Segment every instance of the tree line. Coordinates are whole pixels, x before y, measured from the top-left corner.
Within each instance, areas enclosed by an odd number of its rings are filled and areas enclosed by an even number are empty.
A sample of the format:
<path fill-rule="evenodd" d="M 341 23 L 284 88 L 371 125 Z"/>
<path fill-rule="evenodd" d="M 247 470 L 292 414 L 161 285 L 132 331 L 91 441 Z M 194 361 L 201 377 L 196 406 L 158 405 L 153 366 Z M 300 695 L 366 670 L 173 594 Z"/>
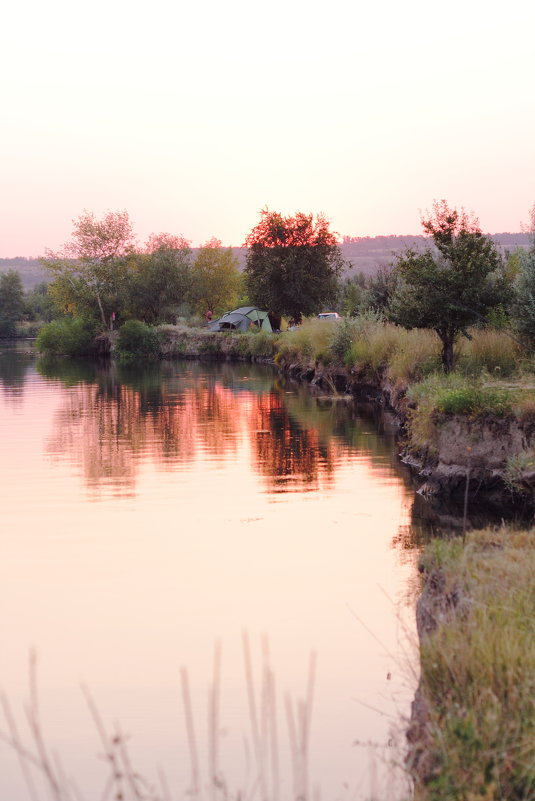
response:
<path fill-rule="evenodd" d="M 286 216 L 264 208 L 244 244 L 247 249 L 245 270 L 241 275 L 233 251 L 214 238 L 202 246 L 193 259 L 190 243 L 182 237 L 166 233 L 152 234 L 144 245 L 138 246 L 127 211 L 110 212 L 99 219 L 87 211 L 74 221 L 71 240 L 58 252 L 47 251 L 41 261 L 52 279 L 46 288 L 38 287 L 32 299 L 35 314 L 41 311 L 44 319 L 60 315 L 91 321 L 102 329 L 116 328 L 130 318 L 152 325 L 175 322 L 181 314 L 217 314 L 240 304 L 254 304 L 268 311 L 277 329 L 283 316 L 297 323 L 305 316 L 332 309 L 350 317 L 370 310 L 406 328 L 428 328 L 434 330 L 441 341 L 443 367 L 448 372 L 453 366 L 455 341 L 475 325 L 491 325 L 509 329 L 512 335 L 522 337 L 530 347 L 535 341 L 535 204 L 530 211 L 530 222 L 525 228 L 529 245 L 504 256 L 490 237 L 483 233 L 476 217 L 441 200 L 421 220 L 427 245 L 399 253 L 391 264 L 372 276 L 358 274 L 342 279 L 346 267 L 338 240 L 325 216 L 300 213 Z M 24 309 L 29 313 L 15 270 L 0 276 L 0 335 L 9 335 Z"/>

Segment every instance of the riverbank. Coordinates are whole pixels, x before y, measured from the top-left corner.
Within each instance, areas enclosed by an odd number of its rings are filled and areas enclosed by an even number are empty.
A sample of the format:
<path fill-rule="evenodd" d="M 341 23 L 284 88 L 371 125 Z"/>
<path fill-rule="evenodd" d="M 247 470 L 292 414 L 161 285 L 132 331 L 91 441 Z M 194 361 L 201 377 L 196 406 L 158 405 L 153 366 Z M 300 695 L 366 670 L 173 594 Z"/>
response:
<path fill-rule="evenodd" d="M 503 527 L 469 532 L 462 538 L 434 541 L 425 548 L 421 556 L 422 590 L 417 609 L 421 675 L 408 730 L 407 768 L 415 784 L 415 801 L 524 801 L 535 798 L 535 531 L 520 531 Z M 532 375 L 519 369 L 512 347 L 505 358 L 499 338 L 483 332 L 487 347 L 479 363 L 471 353 L 465 356 L 464 373 L 446 377 L 437 372 L 437 356 L 428 337 L 415 336 L 400 348 L 393 332 L 371 325 L 360 342 L 351 336 L 352 332 L 319 330 L 317 339 L 303 331 L 255 344 L 256 352 L 274 360 L 283 371 L 332 392 L 346 392 L 391 408 L 397 418 L 403 457 L 424 482 L 419 492 L 440 505 L 456 498 L 467 529 L 474 500 L 479 497 L 488 512 L 533 514 L 535 406 Z M 227 340 L 229 359 L 235 346 L 245 355 L 246 346 Z"/>
<path fill-rule="evenodd" d="M 521 531 L 503 527 L 468 533 L 466 540 L 434 541 L 423 552 L 420 567 L 423 577 L 423 591 L 418 603 L 417 620 L 420 648 L 421 676 L 408 732 L 409 748 L 407 766 L 415 782 L 415 801 L 506 801 L 526 801 L 535 797 L 535 530 Z"/>
<path fill-rule="evenodd" d="M 449 377 L 440 372 L 439 340 L 432 332 L 404 330 L 371 318 L 335 324 L 311 321 L 294 331 L 281 334 L 215 334 L 207 330 L 164 325 L 157 329 L 161 358 L 206 358 L 272 361 L 284 372 L 329 392 L 349 393 L 362 400 L 372 401 L 393 410 L 399 427 L 401 457 L 423 481 L 419 491 L 433 503 L 447 502 L 462 509 L 467 498 L 469 505 L 485 503 L 498 518 L 519 512 L 529 516 L 535 509 L 535 377 L 521 363 L 516 344 L 500 332 L 476 331 L 458 355 L 459 371 Z"/>
<path fill-rule="evenodd" d="M 396 403 L 405 418 L 402 434 L 414 418 L 417 407 L 417 399 L 410 394 L 418 384 L 422 387 L 420 404 L 430 416 L 429 408 L 436 409 L 438 402 L 442 404 L 439 412 L 433 410 L 432 415 L 443 415 L 446 419 L 453 418 L 451 408 L 472 408 L 471 412 L 466 416 L 467 423 L 478 419 L 476 411 L 485 408 L 493 408 L 496 413 L 495 420 L 512 420 L 512 401 L 503 402 L 503 395 L 481 394 L 482 381 L 476 382 L 470 378 L 461 376 L 454 377 L 444 384 L 438 377 L 428 376 L 408 386 L 402 375 L 395 375 L 396 358 L 400 363 L 401 355 L 393 349 L 394 358 L 380 363 L 378 367 L 366 366 L 365 360 L 349 362 L 335 357 L 331 344 L 336 341 L 333 328 L 323 327 L 317 331 L 317 340 L 305 337 L 306 329 L 279 336 L 265 337 L 259 334 L 243 335 L 212 335 L 208 332 L 193 331 L 186 335 L 174 326 L 163 331 L 159 328 L 160 354 L 170 358 L 176 356 L 196 358 L 223 359 L 265 359 L 278 363 L 280 368 L 296 377 L 306 378 L 324 390 L 340 382 L 339 393 L 351 385 L 354 396 L 360 391 L 370 394 L 374 392 L 377 404 Z M 448 560 L 453 569 L 446 580 L 433 568 L 433 562 L 427 563 L 425 555 L 422 565 L 425 589 L 424 597 L 430 593 L 438 598 L 442 587 L 447 608 L 457 604 L 461 613 L 460 625 L 451 629 L 453 645 L 458 648 L 471 644 L 471 630 L 463 627 L 467 610 L 472 610 L 473 603 L 457 602 L 458 598 L 476 598 L 475 606 L 487 603 L 482 596 L 477 596 L 478 583 L 488 584 L 491 589 L 491 599 L 499 594 L 491 582 L 495 578 L 502 583 L 504 592 L 501 603 L 505 607 L 509 606 L 508 593 L 514 593 L 518 576 L 501 565 L 501 556 L 506 563 L 508 548 L 491 545 L 485 549 L 475 550 L 474 569 L 469 576 L 474 586 L 465 581 L 458 567 L 453 568 L 453 560 Z M 466 670 L 468 677 L 472 676 L 478 683 L 477 706 L 485 696 L 485 688 L 492 687 L 493 654 L 489 652 L 486 665 L 487 673 L 476 671 L 475 667 Z M 416 776 L 419 789 L 422 793 L 435 792 L 436 800 L 449 797 L 444 794 L 440 795 L 441 787 L 430 783 L 437 778 L 435 774 L 417 773 L 411 762 L 410 769 Z M 488 785 L 484 787 L 486 795 L 477 795 L 479 784 L 469 787 L 476 774 L 472 773 L 461 789 L 468 787 L 465 798 L 488 799 L 500 798 L 499 794 L 492 795 Z M 487 550 L 490 555 L 495 554 L 497 559 L 485 574 L 479 570 L 479 564 L 487 556 Z M 448 699 L 428 692 L 427 697 L 432 710 L 429 714 L 434 714 L 434 708 Z M 449 748 L 462 750 L 464 746 L 462 729 L 459 738 L 450 740 Z M 433 554 L 437 548 L 445 548 L 451 544 L 444 542 L 429 547 L 428 553 Z M 472 761 L 475 766 L 480 762 L 481 753 L 472 749 Z M 453 764 L 460 764 L 461 756 L 456 756 L 452 750 L 452 754 L 446 754 Z M 422 439 L 426 432 L 421 418 L 421 428 L 413 429 Z M 459 541 L 451 545 L 460 549 L 460 561 L 458 565 L 463 565 L 463 551 Z M 433 731 L 439 739 L 442 719 Z M 447 677 L 440 689 L 447 696 Z M 426 718 L 420 716 L 420 722 L 427 729 Z M 443 621 L 456 622 L 453 614 Z M 507 635 L 514 640 L 516 636 L 510 629 Z M 473 388 L 470 393 L 463 392 L 467 385 Z M 511 714 L 518 715 L 518 709 L 511 707 Z M 529 577 L 520 579 L 529 587 Z M 137 405 L 132 405 L 133 410 L 137 420 Z M 468 768 L 463 764 L 464 775 L 468 776 Z M 379 329 L 371 329 L 370 337 L 376 331 L 379 337 Z M 350 492 L 351 502 L 355 503 L 355 495 Z M 422 771 L 427 759 L 422 757 Z M 468 535 L 467 543 L 471 542 L 472 535 Z M 456 703 L 456 696 L 452 696 L 452 703 Z M 431 421 L 437 429 L 434 416 Z M 464 798 L 460 790 L 457 797 Z M 509 536 L 509 532 L 504 532 L 505 538 Z M 522 554 L 518 560 L 525 561 Z M 427 760 L 433 764 L 434 757 Z M 303 451 L 308 452 L 308 443 Z M 455 779 L 455 771 L 452 767 L 452 774 Z M 436 753 L 429 747 L 431 755 Z M 454 680 L 452 673 L 449 681 Z M 406 356 L 406 364 L 410 359 Z M 509 383 L 514 379 L 510 376 Z"/>

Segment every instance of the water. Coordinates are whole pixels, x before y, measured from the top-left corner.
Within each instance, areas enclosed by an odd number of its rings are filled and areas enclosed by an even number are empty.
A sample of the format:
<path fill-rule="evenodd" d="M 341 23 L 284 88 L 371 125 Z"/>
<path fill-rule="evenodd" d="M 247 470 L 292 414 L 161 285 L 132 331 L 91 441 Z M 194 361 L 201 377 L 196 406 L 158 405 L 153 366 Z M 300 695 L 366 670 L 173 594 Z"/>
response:
<path fill-rule="evenodd" d="M 306 698 L 312 652 L 316 659 L 308 765 L 309 781 L 323 799 L 401 798 L 406 789 L 391 773 L 390 761 L 400 758 L 404 726 L 415 684 L 414 606 L 417 589 L 418 528 L 413 521 L 414 492 L 397 456 L 393 430 L 353 402 L 314 395 L 307 387 L 285 380 L 269 367 L 184 362 L 128 371 L 76 363 L 45 366 L 23 345 L 0 347 L 1 524 L 0 629 L 2 648 L 0 680 L 26 743 L 30 740 L 23 707 L 27 704 L 29 652 L 35 649 L 41 719 L 47 743 L 61 758 L 66 775 L 74 777 L 85 798 L 100 798 L 107 774 L 101 745 L 79 685 L 86 683 L 108 729 L 119 721 L 136 767 L 154 783 L 162 766 L 174 798 L 183 798 L 190 782 L 190 763 L 183 711 L 180 668 L 187 668 L 203 784 L 207 784 L 210 747 L 209 692 L 213 687 L 214 653 L 221 653 L 217 769 L 231 791 L 253 792 L 256 772 L 244 662 L 244 641 L 249 643 L 258 705 L 263 671 L 269 661 L 276 691 L 276 725 L 283 799 L 293 796 L 287 710 Z M 0 744 L 0 798 L 26 801 L 28 794 L 12 751 Z"/>

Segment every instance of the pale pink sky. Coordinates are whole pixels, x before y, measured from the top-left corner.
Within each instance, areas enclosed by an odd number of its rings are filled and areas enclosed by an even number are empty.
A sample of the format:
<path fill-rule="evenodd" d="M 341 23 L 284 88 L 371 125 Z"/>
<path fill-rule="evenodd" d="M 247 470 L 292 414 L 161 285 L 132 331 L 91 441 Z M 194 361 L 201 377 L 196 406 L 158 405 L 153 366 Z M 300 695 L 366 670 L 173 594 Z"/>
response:
<path fill-rule="evenodd" d="M 97 0 L 89 4 L 71 0 L 29 0 L 24 4 L 12 2 L 2 13 L 0 136 L 0 256 L 38 256 L 47 247 L 56 249 L 71 236 L 72 222 L 86 208 L 99 216 L 109 210 L 128 209 L 140 240 L 159 230 L 183 235 L 197 245 L 215 235 L 226 244 L 241 245 L 264 205 L 284 213 L 324 211 L 339 234 L 362 235 L 420 232 L 420 213 L 438 197 L 477 213 L 484 231 L 518 231 L 535 199 L 535 103 L 533 99 L 535 2 L 516 0 L 498 6 L 485 0 L 453 0 L 446 5 L 432 0 L 396 0 L 373 4 L 366 0 L 272 0 L 268 3 L 246 0 L 169 1 Z"/>

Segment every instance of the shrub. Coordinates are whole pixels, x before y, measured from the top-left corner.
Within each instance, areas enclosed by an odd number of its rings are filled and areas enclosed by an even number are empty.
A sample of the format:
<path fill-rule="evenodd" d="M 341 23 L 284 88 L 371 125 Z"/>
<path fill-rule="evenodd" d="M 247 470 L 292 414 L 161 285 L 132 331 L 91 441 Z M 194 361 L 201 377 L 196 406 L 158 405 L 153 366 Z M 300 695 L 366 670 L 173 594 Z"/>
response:
<path fill-rule="evenodd" d="M 509 390 L 471 385 L 467 385 L 463 387 L 439 390 L 436 396 L 435 407 L 438 411 L 447 414 L 456 414 L 476 416 L 487 413 L 502 417 L 512 412 L 513 396 Z"/>
<path fill-rule="evenodd" d="M 153 328 L 138 320 L 128 320 L 119 328 L 115 352 L 119 360 L 124 363 L 133 362 L 148 359 L 157 359 L 159 352 L 159 342 L 157 334 Z"/>
<path fill-rule="evenodd" d="M 61 318 L 46 324 L 40 330 L 36 340 L 36 346 L 39 351 L 51 355 L 81 356 L 90 353 L 95 333 L 95 325 L 80 318 Z"/>
<path fill-rule="evenodd" d="M 347 318 L 343 318 L 333 329 L 329 347 L 332 353 L 338 361 L 345 361 L 346 355 L 350 350 L 358 330 L 356 320 Z"/>

